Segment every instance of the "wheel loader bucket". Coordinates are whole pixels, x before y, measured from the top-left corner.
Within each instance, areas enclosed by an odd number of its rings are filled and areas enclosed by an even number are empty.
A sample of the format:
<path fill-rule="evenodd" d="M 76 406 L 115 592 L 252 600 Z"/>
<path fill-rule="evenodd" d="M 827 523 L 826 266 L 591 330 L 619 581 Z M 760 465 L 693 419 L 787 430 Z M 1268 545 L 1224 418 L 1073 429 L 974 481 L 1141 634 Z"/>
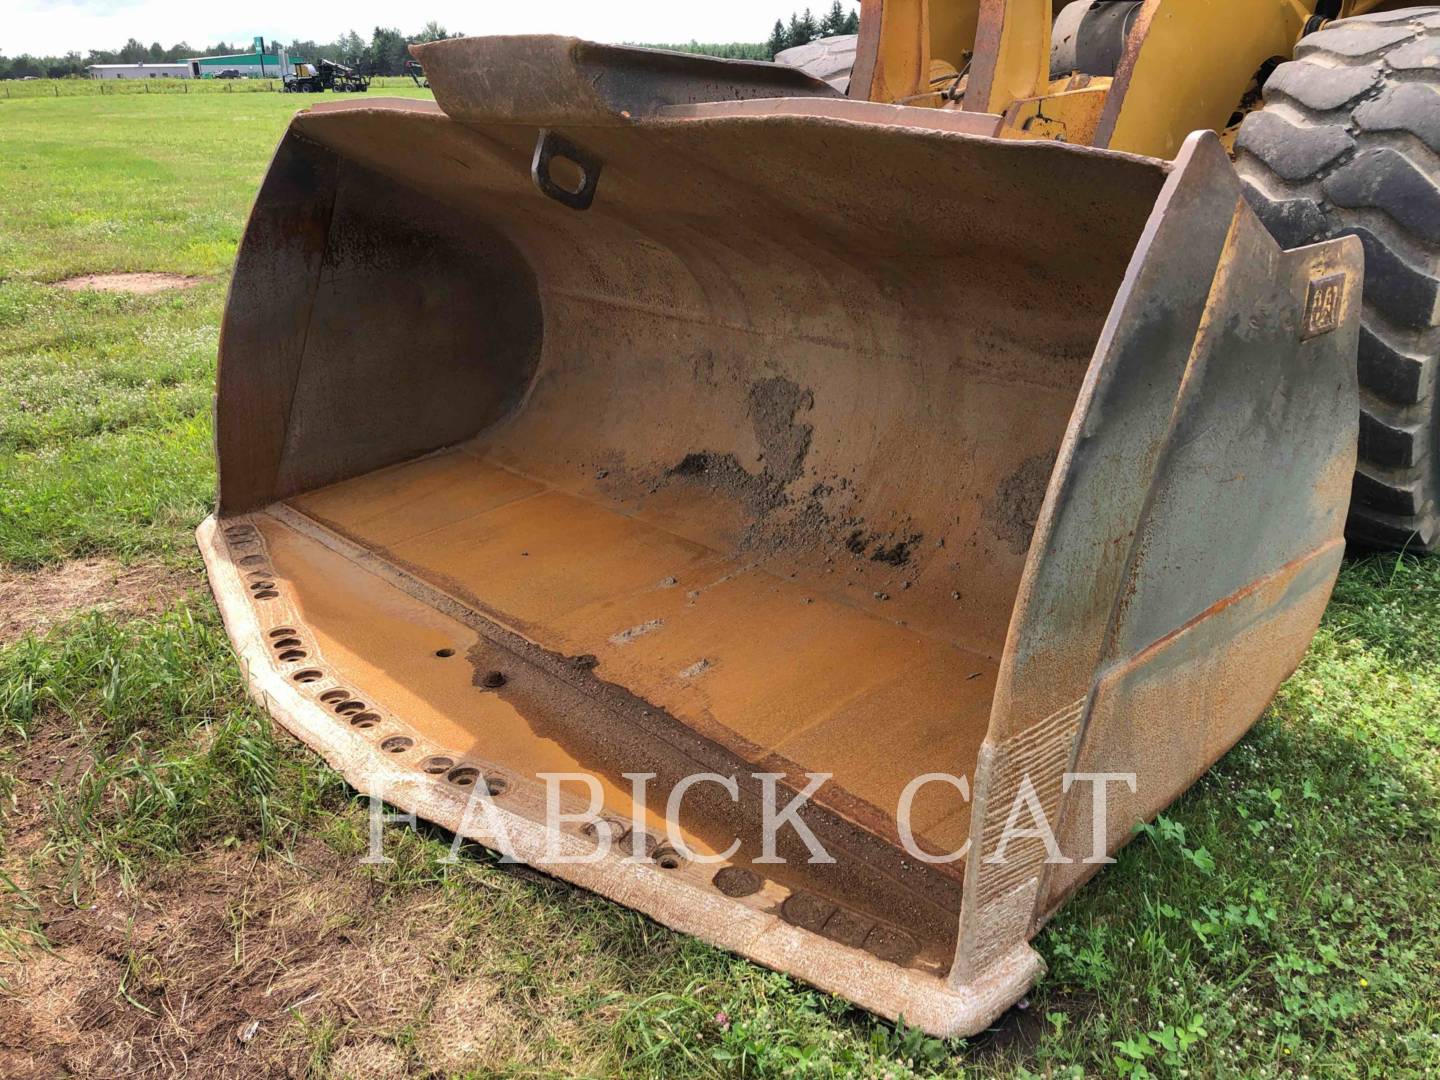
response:
<path fill-rule="evenodd" d="M 1029 940 L 1071 892 L 1242 736 L 1304 654 L 1336 577 L 1356 446 L 1355 356 L 1362 253 L 1353 238 L 1282 252 L 1252 216 L 1217 138 L 1194 135 L 1175 162 L 995 136 L 996 117 L 855 102 L 791 69 L 543 38 L 449 40 L 417 48 L 437 102 L 365 100 L 300 111 L 278 149 L 244 234 L 223 325 L 217 407 L 219 509 L 198 532 L 215 594 L 255 695 L 358 789 L 688 932 L 938 1035 L 976 1033 L 1019 997 L 1041 970 Z"/>

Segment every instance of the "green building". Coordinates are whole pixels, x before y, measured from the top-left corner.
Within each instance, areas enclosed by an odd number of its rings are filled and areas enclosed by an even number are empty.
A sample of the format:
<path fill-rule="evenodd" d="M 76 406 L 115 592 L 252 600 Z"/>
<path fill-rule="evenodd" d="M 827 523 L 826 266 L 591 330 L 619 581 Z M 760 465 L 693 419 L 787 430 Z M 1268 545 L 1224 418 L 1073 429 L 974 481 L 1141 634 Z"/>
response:
<path fill-rule="evenodd" d="M 225 72 L 237 72 L 239 77 L 256 78 L 277 78 L 294 72 L 294 66 L 284 48 L 266 50 L 263 38 L 256 37 L 254 41 L 252 50 L 245 53 L 217 56 L 194 58 L 188 60 L 193 78 L 215 78 Z"/>

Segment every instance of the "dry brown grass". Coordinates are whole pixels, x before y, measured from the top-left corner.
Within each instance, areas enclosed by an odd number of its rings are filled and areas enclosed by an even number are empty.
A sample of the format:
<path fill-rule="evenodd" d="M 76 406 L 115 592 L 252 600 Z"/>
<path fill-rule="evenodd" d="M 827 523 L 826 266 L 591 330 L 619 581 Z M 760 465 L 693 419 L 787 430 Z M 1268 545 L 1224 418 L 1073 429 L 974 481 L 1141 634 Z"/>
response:
<path fill-rule="evenodd" d="M 68 278 L 55 283 L 58 287 L 71 291 L 85 291 L 116 292 L 143 295 L 173 289 L 187 289 L 203 283 L 207 279 L 170 273 L 146 272 L 90 274 Z"/>
<path fill-rule="evenodd" d="M 123 615 L 135 615 L 164 610 L 186 592 L 205 587 L 197 573 L 180 571 L 154 561 L 125 565 L 109 557 L 91 557 L 50 565 L 38 570 L 13 570 L 0 566 L 0 646 L 14 640 L 28 631 L 42 632 L 71 615 L 91 608 Z"/>

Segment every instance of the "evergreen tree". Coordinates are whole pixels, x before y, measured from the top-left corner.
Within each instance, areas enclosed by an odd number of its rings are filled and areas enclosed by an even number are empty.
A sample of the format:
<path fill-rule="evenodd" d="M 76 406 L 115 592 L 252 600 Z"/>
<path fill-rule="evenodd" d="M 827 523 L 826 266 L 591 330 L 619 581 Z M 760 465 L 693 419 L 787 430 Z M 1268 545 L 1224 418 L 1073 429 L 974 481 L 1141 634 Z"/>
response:
<path fill-rule="evenodd" d="M 291 62 L 308 62 L 312 64 L 326 52 L 318 44 L 312 40 L 295 39 L 290 42 L 287 49 Z"/>
<path fill-rule="evenodd" d="M 832 5 L 829 11 L 820 22 L 820 36 L 825 37 L 842 34 L 847 20 L 847 16 L 840 0 L 832 0 Z"/>
<path fill-rule="evenodd" d="M 419 33 L 408 39 L 411 43 L 427 43 L 447 39 L 452 36 L 443 26 L 434 20 L 430 20 Z M 456 34 L 457 37 L 462 35 Z"/>
<path fill-rule="evenodd" d="M 408 49 L 404 36 L 397 30 L 375 26 L 369 48 L 365 51 L 364 70 L 367 74 L 382 75 L 404 74 L 404 61 L 409 58 Z"/>
<path fill-rule="evenodd" d="M 366 60 L 366 45 L 364 41 L 353 29 L 342 36 L 331 46 L 330 55 L 323 57 L 351 67 L 358 67 Z"/>
<path fill-rule="evenodd" d="M 773 60 L 777 54 L 790 46 L 783 20 L 777 19 L 769 39 L 766 45 L 769 59 Z"/>
<path fill-rule="evenodd" d="M 802 36 L 795 44 L 806 44 L 816 39 L 820 34 L 819 26 L 814 17 L 811 10 L 807 7 L 799 21 Z"/>
<path fill-rule="evenodd" d="M 840 33 L 851 35 L 858 34 L 860 29 L 860 17 L 858 11 L 852 9 L 846 18 L 843 28 Z"/>
<path fill-rule="evenodd" d="M 52 58 L 47 61 L 48 65 L 46 71 L 47 76 L 52 78 L 76 77 L 84 74 L 84 64 L 79 54 L 73 51 L 68 53 L 62 58 Z"/>
<path fill-rule="evenodd" d="M 786 47 L 790 48 L 805 44 L 810 40 L 805 35 L 805 30 L 798 15 L 792 12 L 786 31 Z"/>

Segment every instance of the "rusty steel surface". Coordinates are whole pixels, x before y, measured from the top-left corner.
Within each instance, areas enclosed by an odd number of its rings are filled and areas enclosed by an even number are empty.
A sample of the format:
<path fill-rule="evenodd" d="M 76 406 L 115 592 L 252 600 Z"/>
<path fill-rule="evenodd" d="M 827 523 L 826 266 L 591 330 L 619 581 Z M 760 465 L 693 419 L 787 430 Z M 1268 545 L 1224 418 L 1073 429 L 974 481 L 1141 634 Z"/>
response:
<path fill-rule="evenodd" d="M 1356 444 L 1356 337 L 1363 259 L 1351 241 L 1281 252 L 1243 201 L 1233 169 L 1213 132 L 1189 138 L 1117 296 L 1060 455 L 1018 595 L 976 783 L 975 847 L 989 856 L 1002 833 L 1019 764 L 1036 774 L 1035 788 L 1049 819 L 1088 824 L 1078 798 L 1063 799 L 1064 772 L 1127 771 L 1138 775 L 1135 800 L 1120 794 L 1107 820 L 1107 852 L 1126 842 L 1134 825 L 1164 808 L 1247 730 L 1304 653 L 1336 577 Z M 962 978 L 1029 933 L 1096 865 L 1047 865 L 1045 846 L 1033 840 L 1009 849 L 1004 867 L 973 857 L 968 861 L 958 973 Z M 1334 281 L 1339 301 L 1324 335 L 1309 337 L 1316 283 Z"/>
<path fill-rule="evenodd" d="M 601 44 L 563 37 L 496 37 L 464 39 L 458 48 L 450 40 L 415 46 L 415 53 L 430 76 L 437 103 L 447 115 L 462 122 L 493 121 L 503 123 L 555 124 L 563 120 L 595 126 L 613 126 L 649 116 L 668 106 L 767 98 L 841 98 L 839 91 L 795 68 L 761 62 L 717 59 L 691 54 Z"/>
<path fill-rule="evenodd" d="M 1076 762 L 1137 772 L 1143 786 L 1107 825 L 1109 846 L 1175 797 L 1245 730 L 1303 651 L 1333 581 L 1355 438 L 1354 323 L 1360 256 L 1350 241 L 1282 254 L 1257 225 L 1214 138 L 1194 140 L 1176 162 L 989 136 L 996 118 L 851 102 L 767 68 L 539 38 L 451 40 L 420 50 L 439 103 L 330 103 L 298 114 L 277 153 L 246 230 L 223 325 L 217 407 L 219 521 L 201 531 L 212 583 L 257 695 L 361 789 L 409 785 L 387 799 L 533 862 L 545 833 L 543 772 L 594 776 L 609 817 L 631 816 L 625 773 L 654 773 L 642 810 L 646 832 L 662 835 L 668 796 L 699 771 L 737 777 L 741 797 L 694 786 L 676 825 L 695 852 L 738 851 L 708 869 L 650 850 L 649 861 L 551 871 L 856 1001 L 941 1034 L 975 1032 L 1022 992 L 1039 970 L 1027 938 L 1092 866 L 1051 874 L 1023 842 L 1007 866 L 917 860 L 904 850 L 896 803 L 917 775 L 966 776 L 974 798 L 932 784 L 916 798 L 911 822 L 920 851 L 988 850 L 1025 773 L 1065 838 L 1087 852 L 1092 825 L 1060 779 Z M 831 774 L 802 815 L 836 859 L 819 865 L 782 833 L 783 865 L 757 860 L 759 773 L 797 793 L 810 773 Z M 511 833 L 456 815 L 457 790 L 495 784 Z M 1328 281 L 1326 324 L 1302 324 L 1315 280 Z"/>

